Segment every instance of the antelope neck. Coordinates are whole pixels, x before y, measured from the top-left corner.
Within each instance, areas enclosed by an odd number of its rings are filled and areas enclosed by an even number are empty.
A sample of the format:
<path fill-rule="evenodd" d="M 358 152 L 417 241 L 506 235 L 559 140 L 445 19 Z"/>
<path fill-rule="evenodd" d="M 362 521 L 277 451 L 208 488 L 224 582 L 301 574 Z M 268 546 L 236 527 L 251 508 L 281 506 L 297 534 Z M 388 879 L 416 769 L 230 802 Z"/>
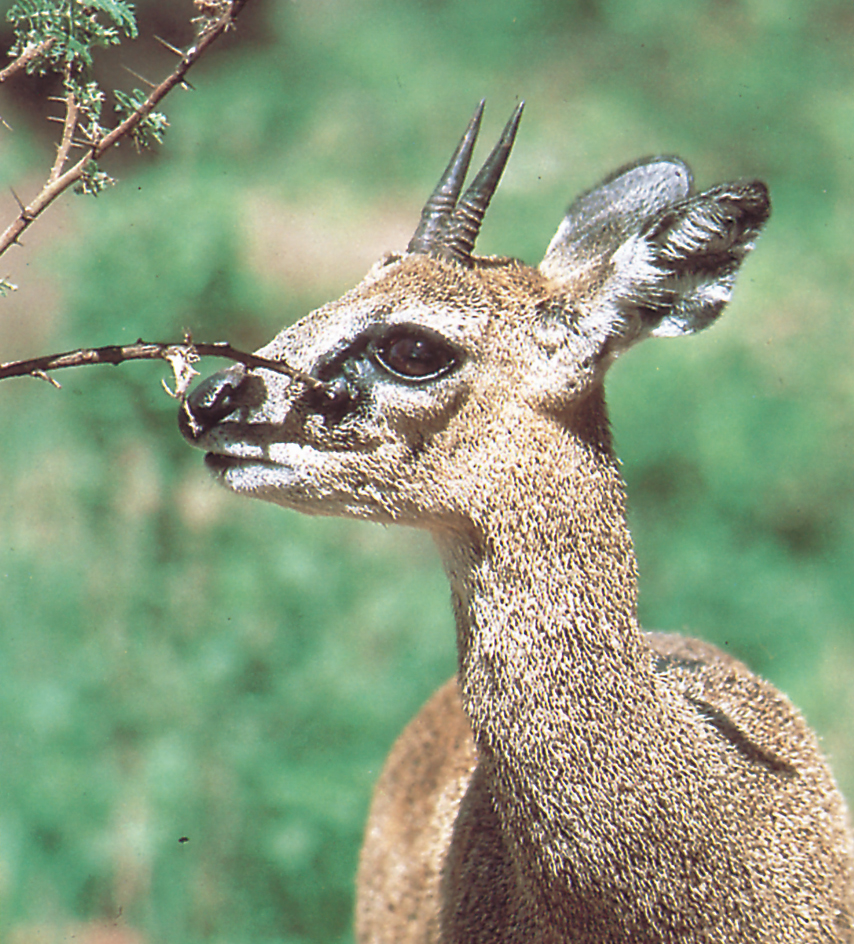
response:
<path fill-rule="evenodd" d="M 463 701 L 482 749 L 495 750 L 507 742 L 509 718 L 526 719 L 536 732 L 535 714 L 565 716 L 561 701 L 574 703 L 584 694 L 612 698 L 615 683 L 624 681 L 629 664 L 640 665 L 641 636 L 636 621 L 636 562 L 625 518 L 623 485 L 608 439 L 588 442 L 566 433 L 542 444 L 535 463 L 518 464 L 510 454 L 502 471 L 500 493 L 486 489 L 474 520 L 476 539 L 442 542 L 442 551 L 452 588 L 458 632 L 460 685 Z"/>

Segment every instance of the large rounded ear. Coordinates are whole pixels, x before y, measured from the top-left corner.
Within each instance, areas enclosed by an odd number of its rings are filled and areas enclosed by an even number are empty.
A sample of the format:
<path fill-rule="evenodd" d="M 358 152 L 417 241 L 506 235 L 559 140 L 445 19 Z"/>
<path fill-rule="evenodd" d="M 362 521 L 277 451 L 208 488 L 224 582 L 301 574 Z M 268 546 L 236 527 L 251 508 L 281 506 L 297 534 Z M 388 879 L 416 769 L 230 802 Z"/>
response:
<path fill-rule="evenodd" d="M 571 313 L 575 331 L 614 354 L 647 335 L 670 336 L 694 332 L 708 326 L 719 314 L 730 297 L 736 272 L 771 212 L 767 189 L 760 181 L 744 181 L 720 185 L 697 195 L 691 192 L 691 173 L 685 164 L 675 158 L 655 158 L 621 170 L 573 203 L 539 267 Z"/>

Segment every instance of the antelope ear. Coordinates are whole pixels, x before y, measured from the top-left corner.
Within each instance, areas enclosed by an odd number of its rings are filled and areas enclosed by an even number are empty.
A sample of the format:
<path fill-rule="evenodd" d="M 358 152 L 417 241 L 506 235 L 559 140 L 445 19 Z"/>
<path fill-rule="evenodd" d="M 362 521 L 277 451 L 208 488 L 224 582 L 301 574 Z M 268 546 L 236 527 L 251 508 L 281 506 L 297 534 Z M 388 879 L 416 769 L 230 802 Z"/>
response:
<path fill-rule="evenodd" d="M 657 158 L 622 170 L 573 203 L 539 267 L 572 311 L 575 330 L 603 345 L 610 338 L 609 350 L 615 353 L 648 335 L 671 336 L 696 332 L 716 319 L 730 297 L 736 273 L 771 211 L 766 185 L 756 180 L 721 185 L 699 194 L 691 194 L 691 175 L 686 165 L 674 158 Z"/>
<path fill-rule="evenodd" d="M 570 206 L 541 263 L 540 270 L 549 277 L 563 282 L 585 276 L 604 266 L 617 248 L 631 236 L 639 232 L 652 217 L 685 199 L 692 191 L 692 175 L 690 169 L 678 158 L 656 157 L 626 166 L 606 178 L 600 185 L 577 198 Z"/>

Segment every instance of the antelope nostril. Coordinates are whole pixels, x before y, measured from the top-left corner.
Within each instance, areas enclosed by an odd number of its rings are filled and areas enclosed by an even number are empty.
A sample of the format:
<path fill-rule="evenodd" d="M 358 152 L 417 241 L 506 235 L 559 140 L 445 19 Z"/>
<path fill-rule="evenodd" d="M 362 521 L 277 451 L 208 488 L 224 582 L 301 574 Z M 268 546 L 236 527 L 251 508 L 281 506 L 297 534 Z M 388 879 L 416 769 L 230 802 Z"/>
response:
<path fill-rule="evenodd" d="M 347 379 L 340 377 L 333 381 L 308 390 L 304 401 L 308 409 L 323 416 L 326 424 L 337 424 L 353 409 L 359 399 L 359 393 Z"/>
<path fill-rule="evenodd" d="M 344 378 L 339 378 L 333 382 L 327 383 L 309 392 L 308 398 L 310 405 L 314 408 L 322 410 L 331 407 L 339 407 L 352 400 L 352 393 L 350 386 Z"/>
<path fill-rule="evenodd" d="M 184 435 L 191 439 L 196 439 L 233 413 L 242 402 L 240 392 L 247 378 L 243 370 L 232 369 L 217 373 L 200 382 L 182 404 L 179 414 L 179 425 Z"/>

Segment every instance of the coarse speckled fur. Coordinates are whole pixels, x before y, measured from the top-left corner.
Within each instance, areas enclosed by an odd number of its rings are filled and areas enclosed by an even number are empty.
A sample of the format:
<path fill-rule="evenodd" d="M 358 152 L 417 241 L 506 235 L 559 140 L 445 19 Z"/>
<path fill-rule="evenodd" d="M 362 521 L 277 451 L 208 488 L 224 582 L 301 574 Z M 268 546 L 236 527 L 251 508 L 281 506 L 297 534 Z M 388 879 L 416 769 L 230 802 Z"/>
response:
<path fill-rule="evenodd" d="M 322 394 L 272 371 L 231 368 L 202 383 L 182 408 L 181 427 L 226 486 L 307 513 L 344 515 L 427 528 L 434 535 L 448 573 L 457 627 L 459 669 L 399 737 L 377 786 L 361 859 L 356 924 L 361 944 L 476 944 L 757 942 L 800 944 L 854 942 L 852 843 L 847 810 L 810 729 L 786 698 L 734 659 L 701 641 L 641 632 L 636 620 L 637 568 L 625 516 L 624 489 L 609 434 L 602 383 L 608 364 L 643 337 L 692 333 L 715 320 L 729 296 L 734 275 L 770 211 L 765 187 L 744 181 L 695 194 L 685 164 L 661 157 L 626 168 L 574 203 L 538 269 L 504 257 L 448 261 L 417 252 L 385 257 L 352 292 L 287 328 L 259 353 L 311 374 L 327 384 Z"/>

